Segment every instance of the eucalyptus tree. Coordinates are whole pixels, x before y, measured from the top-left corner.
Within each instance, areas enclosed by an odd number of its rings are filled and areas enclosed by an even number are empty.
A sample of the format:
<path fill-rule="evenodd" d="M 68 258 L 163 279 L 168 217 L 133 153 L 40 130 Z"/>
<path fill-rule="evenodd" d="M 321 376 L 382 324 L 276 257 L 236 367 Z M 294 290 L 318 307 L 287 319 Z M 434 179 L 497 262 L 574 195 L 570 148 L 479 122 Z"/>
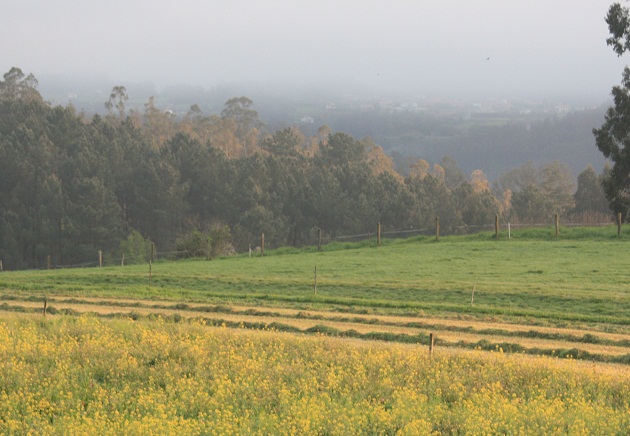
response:
<path fill-rule="evenodd" d="M 612 210 L 616 213 L 621 212 L 628 221 L 628 212 L 630 212 L 630 69 L 626 66 L 623 71 L 621 85 L 612 87 L 613 105 L 607 111 L 604 124 L 599 128 L 592 129 L 596 139 L 596 145 L 606 158 L 610 159 L 613 164 L 603 181 L 604 190 Z M 626 51 L 630 50 L 630 12 L 628 8 L 615 2 L 609 9 L 606 19 L 611 36 L 607 39 L 607 43 L 618 56 L 622 56 Z"/>
<path fill-rule="evenodd" d="M 4 80 L 0 82 L 0 100 L 18 100 L 25 101 L 32 100 L 42 102 L 43 100 L 40 94 L 37 90 L 38 85 L 38 81 L 33 74 L 25 75 L 19 67 L 12 67 L 8 72 L 3 75 Z"/>

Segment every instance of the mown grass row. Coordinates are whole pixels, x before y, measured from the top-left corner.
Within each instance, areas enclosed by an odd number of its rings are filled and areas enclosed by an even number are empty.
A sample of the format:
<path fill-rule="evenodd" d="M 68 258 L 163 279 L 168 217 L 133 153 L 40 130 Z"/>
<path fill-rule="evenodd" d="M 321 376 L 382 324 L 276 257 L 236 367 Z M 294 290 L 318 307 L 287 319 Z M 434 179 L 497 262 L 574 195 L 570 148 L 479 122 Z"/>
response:
<path fill-rule="evenodd" d="M 293 317 L 271 312 L 259 312 L 255 310 L 236 311 L 220 306 L 193 308 L 197 312 L 205 312 L 239 314 L 253 316 L 277 316 L 280 321 L 271 323 L 261 322 L 235 321 L 197 316 L 185 317 L 180 314 L 140 314 L 134 311 L 102 314 L 94 312 L 86 312 L 91 316 L 106 318 L 119 318 L 136 320 L 150 320 L 163 319 L 168 322 L 196 322 L 203 321 L 206 325 L 307 334 L 314 334 L 345 338 L 428 345 L 430 336 L 425 333 L 412 334 L 374 331 L 365 333 L 361 333 L 353 329 L 342 330 L 325 324 L 320 324 L 303 329 L 281 322 L 281 318 L 310 318 L 301 313 Z M 525 347 L 516 342 L 500 342 L 483 339 L 474 342 L 462 340 L 454 342 L 440 339 L 438 334 L 434 340 L 436 345 L 444 347 L 485 350 L 536 355 L 552 356 L 597 362 L 630 364 L 630 353 L 614 356 L 590 352 L 576 348 L 559 348 Z M 602 344 L 623 347 L 628 347 L 628 341 L 614 341 L 602 339 L 590 334 L 580 337 L 561 334 L 553 334 L 531 331 L 526 333 L 494 329 L 474 330 L 470 328 L 459 328 L 452 326 L 422 325 L 422 323 L 396 323 L 374 322 L 367 320 L 370 325 L 377 324 L 421 328 L 433 328 L 438 331 L 449 331 L 472 332 L 479 334 L 497 335 L 517 338 L 521 337 L 560 340 L 571 342 Z M 27 313 L 42 313 L 41 309 L 1 303 L 0 310 Z M 51 315 L 81 316 L 87 313 L 69 309 L 57 309 L 52 305 L 47 307 L 47 313 Z M 361 318 L 346 319 L 325 319 L 330 321 L 361 323 L 366 320 Z M 158 305 L 151 308 L 173 309 L 173 306 Z M 190 310 L 190 307 L 182 308 L 180 303 L 178 310 Z"/>
<path fill-rule="evenodd" d="M 398 322 L 390 320 L 383 320 L 376 317 L 368 318 L 364 317 L 328 316 L 301 311 L 294 314 L 281 313 L 272 310 L 254 309 L 237 310 L 225 305 L 198 306 L 185 303 L 166 304 L 154 303 L 86 300 L 74 298 L 68 299 L 58 299 L 54 301 L 63 304 L 74 304 L 112 307 L 162 309 L 195 312 L 222 313 L 226 314 L 297 319 L 305 319 L 382 326 L 391 326 L 477 334 L 519 338 L 531 338 L 622 347 L 630 347 L 630 339 L 615 340 L 600 337 L 592 333 L 587 333 L 580 335 L 556 332 L 545 332 L 534 330 L 508 330 L 497 328 L 489 328 L 477 329 L 470 326 L 464 326 L 448 325 L 448 319 L 438 324 L 419 321 Z M 37 309 L 29 309 L 14 305 L 8 305 L 6 301 L 20 301 L 18 296 L 1 295 L 0 300 L 6 300 L 0 306 L 0 310 L 9 311 L 27 311 L 35 313 Z M 43 298 L 31 296 L 22 301 L 43 302 Z M 52 314 L 57 313 L 57 309 L 49 305 L 47 311 Z"/>
<path fill-rule="evenodd" d="M 434 292 L 427 290 L 415 290 L 414 293 L 431 295 L 428 299 L 439 300 L 422 302 L 399 299 L 370 299 L 357 297 L 328 296 L 323 294 L 321 285 L 318 289 L 319 294 L 294 295 L 263 293 L 257 291 L 239 292 L 232 291 L 214 292 L 162 292 L 161 288 L 146 288 L 143 292 L 130 294 L 135 298 L 162 299 L 165 294 L 169 300 L 172 298 L 186 301 L 248 304 L 277 305 L 284 307 L 315 308 L 331 308 L 349 313 L 366 314 L 376 311 L 396 313 L 458 314 L 482 317 L 486 316 L 499 317 L 504 319 L 517 318 L 535 319 L 552 324 L 577 323 L 595 323 L 624 326 L 630 325 L 630 318 L 625 316 L 627 303 L 622 301 L 616 307 L 612 298 L 595 297 L 591 299 L 545 297 L 533 307 L 522 301 L 511 301 L 511 296 L 494 297 L 494 303 L 485 303 L 479 296 L 481 292 L 477 291 L 475 305 L 470 304 L 470 295 L 458 290 L 449 292 L 458 294 L 461 300 L 467 299 L 468 303 L 453 303 L 448 301 L 454 298 L 448 293 L 442 293 L 441 297 L 436 297 Z M 86 292 L 47 288 L 40 291 L 41 297 L 36 297 L 43 301 L 46 295 L 72 294 L 85 296 L 125 298 L 130 295 L 123 292 L 125 288 L 117 292 L 101 291 Z M 23 291 L 31 292 L 39 290 L 24 286 Z M 510 300 L 509 306 L 496 300 Z M 13 287 L 4 289 L 8 291 L 15 291 Z M 559 299 L 562 304 L 555 304 Z M 537 297 L 527 297 L 533 299 Z"/>

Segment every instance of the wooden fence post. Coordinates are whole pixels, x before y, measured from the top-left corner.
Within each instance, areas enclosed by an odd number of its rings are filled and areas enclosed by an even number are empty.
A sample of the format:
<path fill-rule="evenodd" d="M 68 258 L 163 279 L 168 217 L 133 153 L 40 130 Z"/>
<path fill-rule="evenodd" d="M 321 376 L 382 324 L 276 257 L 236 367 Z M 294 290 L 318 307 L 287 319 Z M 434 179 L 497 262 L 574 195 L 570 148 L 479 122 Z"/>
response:
<path fill-rule="evenodd" d="M 121 266 L 124 266 L 124 262 L 125 258 L 124 252 L 122 255 L 121 262 Z"/>
<path fill-rule="evenodd" d="M 99 250 L 98 253 L 99 264 L 99 268 L 103 267 L 102 266 L 103 260 L 102 250 Z"/>
<path fill-rule="evenodd" d="M 1 258 L 0 260 L 0 272 L 4 271 L 3 270 L 3 264 Z"/>
<path fill-rule="evenodd" d="M 556 212 L 555 217 L 555 236 L 558 237 L 559 235 L 559 216 Z"/>
<path fill-rule="evenodd" d="M 622 220 L 622 214 L 620 211 L 617 216 L 618 232 L 618 236 L 621 236 Z M 0 264 L 1 266 L 1 261 Z M 1 272 L 1 268 L 0 270 Z"/>
<path fill-rule="evenodd" d="M 381 224 L 379 221 L 377 224 L 377 246 L 381 246 Z"/>
<path fill-rule="evenodd" d="M 434 337 L 433 333 L 430 333 L 429 336 L 429 354 L 431 357 L 433 353 L 434 343 Z"/>
<path fill-rule="evenodd" d="M 151 246 L 150 261 L 151 263 L 154 262 L 155 258 L 155 251 L 156 251 L 155 247 L 155 243 L 151 242 Z"/>
<path fill-rule="evenodd" d="M 43 312 L 43 316 L 45 317 L 47 312 L 47 297 L 44 298 Z"/>
<path fill-rule="evenodd" d="M 317 248 L 318 252 L 321 252 L 322 248 L 322 232 L 321 228 L 318 228 L 318 243 Z"/>
<path fill-rule="evenodd" d="M 436 228 L 436 241 L 438 241 L 440 236 L 440 224 L 439 217 L 437 217 L 435 218 Z"/>
<path fill-rule="evenodd" d="M 264 256 L 264 252 L 265 248 L 264 246 L 265 244 L 264 233 L 261 233 L 261 247 L 260 245 L 261 253 L 261 257 Z"/>
<path fill-rule="evenodd" d="M 314 272 L 314 294 L 318 293 L 317 292 L 317 268 L 315 265 Z"/>
<path fill-rule="evenodd" d="M 149 287 L 153 286 L 152 285 L 152 263 L 150 260 L 149 265 Z"/>
<path fill-rule="evenodd" d="M 51 256 L 49 255 L 47 255 L 47 269 L 50 270 L 51 268 Z"/>
<path fill-rule="evenodd" d="M 499 236 L 499 223 L 498 214 L 495 214 L 495 238 L 499 239 L 498 238 Z"/>

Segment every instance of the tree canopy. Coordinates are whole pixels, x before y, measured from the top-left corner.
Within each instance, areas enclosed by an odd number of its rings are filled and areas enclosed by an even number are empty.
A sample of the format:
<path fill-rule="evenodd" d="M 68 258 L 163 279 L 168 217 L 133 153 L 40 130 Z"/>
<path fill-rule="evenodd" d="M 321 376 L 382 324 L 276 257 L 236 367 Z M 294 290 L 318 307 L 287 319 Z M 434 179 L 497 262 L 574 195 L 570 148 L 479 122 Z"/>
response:
<path fill-rule="evenodd" d="M 38 82 L 33 74 L 25 75 L 20 68 L 14 67 L 3 75 L 4 80 L 0 82 L 0 100 L 6 100 L 17 101 L 15 100 L 27 101 L 32 100 L 41 102 L 43 99 L 37 90 Z"/>
<path fill-rule="evenodd" d="M 78 115 L 72 107 L 49 106 L 36 91 L 37 80 L 15 68 L 5 75 L 0 88 L 0 260 L 9 269 L 43 267 L 49 255 L 53 265 L 79 265 L 94 259 L 100 249 L 110 258 L 124 254 L 129 261 L 140 261 L 154 243 L 160 251 L 215 255 L 256 246 L 263 231 L 267 246 L 315 244 L 319 228 L 329 237 L 373 232 L 378 221 L 385 230 L 432 229 L 437 215 L 443 231 L 460 232 L 492 223 L 497 212 L 508 219 L 529 218 L 536 207 L 536 219 L 548 220 L 553 207 L 538 201 L 540 196 L 554 198 L 561 214 L 569 211 L 573 198 L 561 164 L 535 171 L 534 186 L 513 183 L 491 188 L 482 170 L 475 170 L 468 179 L 453 159 L 444 158 L 439 166 L 420 160 L 406 179 L 396 172 L 382 149 L 369 138 L 361 140 L 323 126 L 313 137 L 306 137 L 297 127 L 266 133 L 250 100 L 244 97 L 228 100 L 221 116 L 204 114 L 197 107 L 181 119 L 171 115 L 153 97 L 146 103 L 144 113 L 126 111 L 124 104 L 128 97 L 123 86 L 114 87 L 107 103 L 110 112 L 106 117 Z M 587 182 L 593 178 L 584 176 L 583 190 L 576 201 L 592 191 Z M 513 192 L 514 208 L 510 208 L 508 191 Z M 530 205 L 521 210 L 516 204 Z"/>
<path fill-rule="evenodd" d="M 604 156 L 612 161 L 613 165 L 603 180 L 604 189 L 611 208 L 616 213 L 622 213 L 627 221 L 630 208 L 630 69 L 626 66 L 623 72 L 621 85 L 612 88 L 613 104 L 607 111 L 604 124 L 598 129 L 593 129 L 597 146 Z M 628 8 L 616 3 L 610 7 L 606 18 L 611 36 L 607 40 L 607 44 L 611 46 L 618 56 L 623 55 L 630 47 L 630 14 Z"/>

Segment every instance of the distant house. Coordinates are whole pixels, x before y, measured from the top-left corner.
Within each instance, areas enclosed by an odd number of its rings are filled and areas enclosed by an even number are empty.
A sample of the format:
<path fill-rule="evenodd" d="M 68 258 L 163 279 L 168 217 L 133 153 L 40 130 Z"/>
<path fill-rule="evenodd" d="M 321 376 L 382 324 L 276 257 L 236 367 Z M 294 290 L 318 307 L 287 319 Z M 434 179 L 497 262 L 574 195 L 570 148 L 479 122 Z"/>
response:
<path fill-rule="evenodd" d="M 300 119 L 300 124 L 312 124 L 315 122 L 314 118 L 309 116 L 306 116 Z"/>

